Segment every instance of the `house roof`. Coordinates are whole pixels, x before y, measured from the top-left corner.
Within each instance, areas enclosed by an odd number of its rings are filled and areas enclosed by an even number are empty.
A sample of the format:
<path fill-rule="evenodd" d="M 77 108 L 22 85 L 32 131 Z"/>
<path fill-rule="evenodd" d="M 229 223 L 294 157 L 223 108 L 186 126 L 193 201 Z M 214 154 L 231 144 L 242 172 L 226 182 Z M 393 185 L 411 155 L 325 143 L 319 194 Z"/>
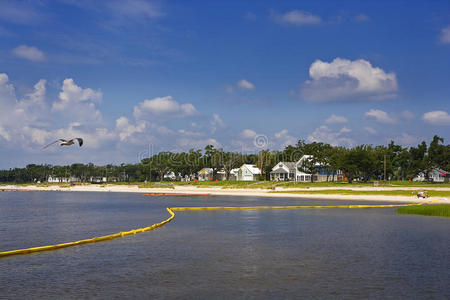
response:
<path fill-rule="evenodd" d="M 282 173 L 295 172 L 296 168 L 296 163 L 292 162 L 280 162 L 276 165 L 275 165 L 271 172 L 272 173 Z"/>
<path fill-rule="evenodd" d="M 447 174 L 450 173 L 446 171 L 439 168 L 433 168 L 433 171 L 439 172 L 440 173 Z"/>
<path fill-rule="evenodd" d="M 210 174 L 214 171 L 213 170 L 212 168 L 204 168 L 202 169 L 197 173 L 202 174 Z"/>
<path fill-rule="evenodd" d="M 241 169 L 245 167 L 246 168 L 254 175 L 258 175 L 261 174 L 261 170 L 254 165 L 249 164 L 245 164 L 241 166 Z"/>
<path fill-rule="evenodd" d="M 230 174 L 237 175 L 239 171 L 239 168 L 235 168 L 231 170 L 230 173 Z"/>

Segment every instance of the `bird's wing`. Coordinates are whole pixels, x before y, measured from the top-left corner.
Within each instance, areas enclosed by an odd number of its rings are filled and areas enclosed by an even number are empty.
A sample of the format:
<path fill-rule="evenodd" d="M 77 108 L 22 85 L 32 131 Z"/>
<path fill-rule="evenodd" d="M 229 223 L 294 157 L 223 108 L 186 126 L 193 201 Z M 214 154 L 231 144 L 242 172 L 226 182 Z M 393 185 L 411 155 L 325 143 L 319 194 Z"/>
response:
<path fill-rule="evenodd" d="M 74 139 L 78 140 L 78 141 L 80 148 L 83 144 L 83 139 L 81 138 L 76 138 Z"/>
<path fill-rule="evenodd" d="M 67 140 L 63 139 L 59 139 L 59 141 L 64 142 L 69 142 Z"/>
<path fill-rule="evenodd" d="M 60 139 L 58 140 L 57 140 L 43 147 L 43 149 L 44 149 L 58 142 L 62 141 L 64 141 Z"/>

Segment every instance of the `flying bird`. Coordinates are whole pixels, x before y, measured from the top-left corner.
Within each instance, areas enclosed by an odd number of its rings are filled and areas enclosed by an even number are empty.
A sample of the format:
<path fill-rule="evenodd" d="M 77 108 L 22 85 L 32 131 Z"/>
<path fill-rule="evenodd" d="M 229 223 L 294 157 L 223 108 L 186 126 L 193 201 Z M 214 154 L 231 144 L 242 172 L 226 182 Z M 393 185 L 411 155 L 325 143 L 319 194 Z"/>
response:
<path fill-rule="evenodd" d="M 45 146 L 44 149 L 54 144 L 59 142 L 60 144 L 60 146 L 70 146 L 74 144 L 75 142 L 75 140 L 77 140 L 80 147 L 83 145 L 83 139 L 81 138 L 73 138 L 75 139 L 67 140 L 63 139 L 59 139 Z"/>

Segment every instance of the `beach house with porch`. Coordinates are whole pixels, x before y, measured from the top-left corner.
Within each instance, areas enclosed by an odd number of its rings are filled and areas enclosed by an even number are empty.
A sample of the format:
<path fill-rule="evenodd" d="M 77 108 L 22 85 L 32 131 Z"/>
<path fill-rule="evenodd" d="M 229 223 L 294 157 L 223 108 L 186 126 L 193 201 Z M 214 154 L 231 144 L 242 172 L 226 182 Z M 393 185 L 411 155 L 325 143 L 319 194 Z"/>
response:
<path fill-rule="evenodd" d="M 304 182 L 310 182 L 312 178 L 313 182 L 320 181 L 331 181 L 338 180 L 342 179 L 342 172 L 338 170 L 331 173 L 329 171 L 326 167 L 317 162 L 316 161 L 315 166 L 317 171 L 313 174 L 307 173 L 303 167 L 306 162 L 314 160 L 312 155 L 303 155 L 298 162 L 280 162 L 272 168 L 272 170 L 270 173 L 270 180 L 278 181 L 283 180 L 289 181 Z"/>
<path fill-rule="evenodd" d="M 299 172 L 297 168 L 297 164 L 294 162 L 280 162 L 275 166 L 273 167 L 271 172 L 270 173 L 270 180 L 277 181 L 283 181 L 287 180 L 292 181 L 296 180 L 297 174 Z"/>
<path fill-rule="evenodd" d="M 261 174 L 261 170 L 254 165 L 248 164 L 243 164 L 239 169 L 236 178 L 237 181 L 254 181 L 259 180 L 259 178 Z"/>

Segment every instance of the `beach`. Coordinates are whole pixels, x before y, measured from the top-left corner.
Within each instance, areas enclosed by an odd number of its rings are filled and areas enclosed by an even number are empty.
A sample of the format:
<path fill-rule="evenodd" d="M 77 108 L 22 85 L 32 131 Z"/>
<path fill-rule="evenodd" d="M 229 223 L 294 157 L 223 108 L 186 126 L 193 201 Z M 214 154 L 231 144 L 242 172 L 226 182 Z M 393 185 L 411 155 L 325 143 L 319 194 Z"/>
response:
<path fill-rule="evenodd" d="M 159 188 L 142 188 L 136 185 L 121 185 L 109 184 L 103 185 L 87 184 L 85 185 L 77 185 L 66 187 L 62 187 L 58 185 L 42 186 L 31 185 L 25 186 L 8 185 L 0 187 L 0 190 L 7 191 L 20 191 L 24 192 L 29 191 L 90 192 L 138 193 L 147 194 L 207 195 L 216 196 L 239 196 L 262 197 L 293 198 L 323 199 L 334 200 L 350 200 L 373 201 L 420 203 L 435 200 L 432 204 L 450 204 L 450 197 L 441 197 L 417 198 L 416 192 L 420 190 L 437 191 L 450 191 L 450 188 L 438 187 L 423 188 L 413 187 L 351 187 L 339 188 L 340 190 L 359 191 L 363 192 L 368 191 L 392 191 L 397 190 L 410 191 L 412 196 L 382 195 L 346 195 L 329 193 L 325 194 L 317 193 L 319 191 L 325 191 L 335 190 L 335 187 L 312 187 L 307 189 L 285 188 L 281 188 L 277 187 L 276 190 L 262 189 L 245 189 L 241 188 L 231 189 L 226 189 L 219 187 L 198 187 L 190 185 L 178 186 L 176 185 L 172 188 L 163 187 Z M 301 192 L 301 194 L 295 194 L 296 191 Z M 316 193 L 308 193 L 308 191 L 314 192 Z"/>

